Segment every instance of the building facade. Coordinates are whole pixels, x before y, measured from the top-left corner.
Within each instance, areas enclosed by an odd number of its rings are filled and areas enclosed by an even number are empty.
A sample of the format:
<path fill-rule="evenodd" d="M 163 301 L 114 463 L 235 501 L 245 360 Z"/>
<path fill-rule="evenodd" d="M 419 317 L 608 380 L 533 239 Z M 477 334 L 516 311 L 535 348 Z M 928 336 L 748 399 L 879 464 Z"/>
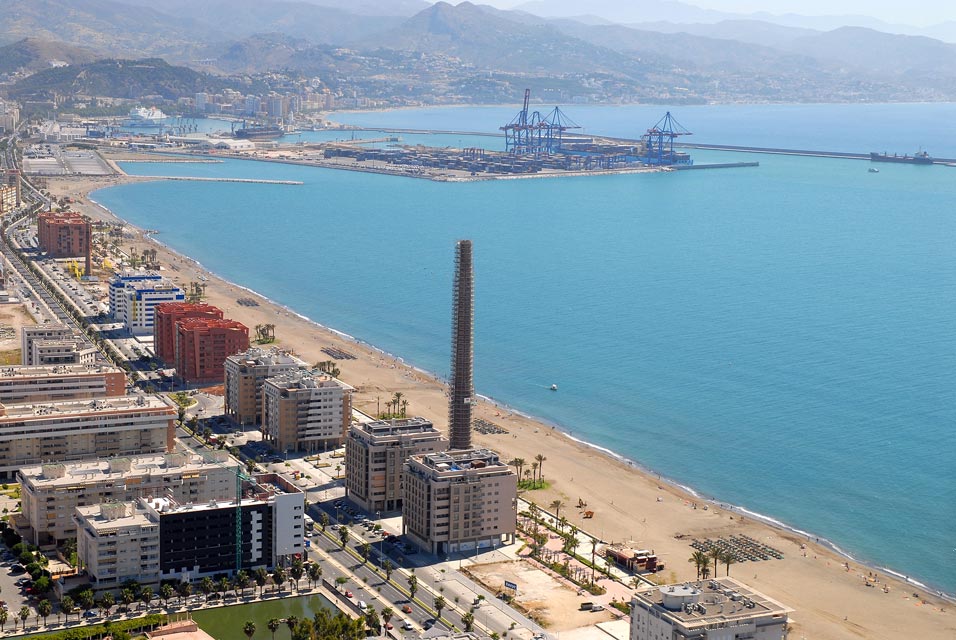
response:
<path fill-rule="evenodd" d="M 171 497 L 181 504 L 206 503 L 211 500 L 225 500 L 235 497 L 237 463 L 223 451 L 208 451 L 203 456 L 174 453 L 93 460 L 88 462 L 52 463 L 21 468 L 16 479 L 21 484 L 22 522 L 18 524 L 25 538 L 37 546 L 77 537 L 73 514 L 75 507 L 111 502 L 126 502 L 148 497 Z"/>
<path fill-rule="evenodd" d="M 162 397 L 139 395 L 97 399 L 86 401 L 73 400 L 46 404 L 26 404 L 0 405 L 0 478 L 11 478 L 19 468 L 49 461 L 68 461 L 90 459 L 113 455 L 117 456 L 167 452 L 173 450 L 177 410 Z"/>
<path fill-rule="evenodd" d="M 176 285 L 155 272 L 125 271 L 114 276 L 109 282 L 109 296 L 110 314 L 134 335 L 152 335 L 155 327 L 155 306 L 164 303 L 185 301 L 185 292 Z"/>
<path fill-rule="evenodd" d="M 78 555 L 87 567 L 89 579 L 95 589 L 115 589 L 131 578 L 145 584 L 156 584 L 161 580 L 194 581 L 207 577 L 276 566 L 289 557 L 304 552 L 304 495 L 291 482 L 276 474 L 262 474 L 242 484 L 243 496 L 238 506 L 236 500 L 214 501 L 199 505 L 182 505 L 170 498 L 140 499 L 137 503 L 76 507 Z M 120 561 L 112 532 L 123 528 L 124 558 Z"/>
<path fill-rule="evenodd" d="M 648 588 L 637 591 L 632 597 L 630 640 L 656 640 L 676 638 L 683 640 L 784 640 L 787 636 L 788 615 L 793 610 L 750 588 L 737 580 L 728 577 L 699 583 L 687 583 Z"/>
<path fill-rule="evenodd" d="M 90 343 L 79 339 L 72 339 L 68 340 L 52 340 L 34 341 L 32 349 L 29 360 L 36 366 L 79 365 L 94 365 L 100 358 L 99 350 Z"/>
<path fill-rule="evenodd" d="M 445 451 L 448 447 L 448 442 L 431 422 L 419 417 L 405 419 L 385 420 L 351 424 L 346 442 L 346 496 L 364 510 L 372 513 L 393 511 L 402 507 L 402 474 L 404 465 L 410 456 Z"/>
<path fill-rule="evenodd" d="M 57 258 L 82 257 L 85 261 L 86 275 L 91 275 L 92 227 L 90 218 L 75 212 L 42 212 L 37 216 L 38 240 L 39 247 L 51 257 Z"/>
<path fill-rule="evenodd" d="M 263 402 L 262 425 L 263 438 L 279 451 L 294 451 L 317 452 L 341 446 L 345 440 L 351 419 L 351 395 L 353 388 L 330 376 L 303 371 L 296 371 L 266 379 L 263 386 Z"/>
<path fill-rule="evenodd" d="M 126 391 L 126 379 L 125 372 L 118 368 L 106 365 L 71 364 L 50 366 L 11 367 L 0 368 L 0 404 L 44 403 L 49 402 L 123 396 Z"/>
<path fill-rule="evenodd" d="M 73 339 L 74 335 L 72 330 L 65 325 L 57 324 L 44 324 L 35 326 L 26 326 L 21 328 L 21 361 L 24 366 L 32 366 L 40 364 L 34 361 L 34 343 L 45 341 L 69 341 Z"/>
<path fill-rule="evenodd" d="M 179 302 L 165 303 L 157 305 L 154 311 L 155 315 L 154 330 L 154 350 L 156 357 L 168 365 L 174 366 L 176 338 L 176 324 L 183 319 L 196 317 L 210 319 L 223 319 L 223 312 L 216 307 L 205 303 Z"/>
<path fill-rule="evenodd" d="M 500 461 L 496 452 L 480 449 L 411 456 L 405 464 L 403 475 L 403 532 L 416 544 L 438 555 L 499 546 L 505 537 L 507 543 L 513 542 L 516 525 L 517 476 L 512 468 Z"/>
<path fill-rule="evenodd" d="M 220 383 L 224 378 L 224 364 L 227 357 L 248 349 L 249 345 L 248 328 L 238 322 L 229 320 L 198 318 L 187 318 L 177 323 L 174 365 L 180 378 L 187 384 L 202 383 Z"/>
<path fill-rule="evenodd" d="M 262 390 L 266 379 L 298 370 L 308 369 L 308 364 L 290 354 L 274 349 L 267 351 L 254 347 L 240 353 L 227 357 L 224 364 L 225 412 L 229 418 L 243 425 L 260 424 L 262 416 Z"/>

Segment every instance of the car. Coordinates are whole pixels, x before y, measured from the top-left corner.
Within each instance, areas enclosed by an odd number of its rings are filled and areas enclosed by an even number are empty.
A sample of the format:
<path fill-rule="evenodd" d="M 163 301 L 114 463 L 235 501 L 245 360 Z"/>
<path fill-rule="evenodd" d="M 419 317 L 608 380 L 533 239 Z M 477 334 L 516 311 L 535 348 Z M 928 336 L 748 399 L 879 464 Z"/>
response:
<path fill-rule="evenodd" d="M 390 622 L 386 622 L 385 624 L 385 628 L 388 630 L 392 630 L 394 627 Z"/>
<path fill-rule="evenodd" d="M 402 607 L 402 612 L 408 614 L 412 613 L 412 607 L 408 604 L 407 604 Z"/>
<path fill-rule="evenodd" d="M 21 565 L 17 564 L 12 566 L 9 573 L 13 575 L 22 574 L 26 572 L 26 569 Z"/>
<path fill-rule="evenodd" d="M 346 598 L 351 598 L 353 597 L 353 593 L 350 591 L 348 589 L 345 593 Z"/>
<path fill-rule="evenodd" d="M 434 626 L 436 620 L 432 619 L 426 619 L 423 623 L 423 627 L 426 631 L 430 629 Z"/>
<path fill-rule="evenodd" d="M 401 628 L 408 631 L 413 629 L 413 625 L 410 620 L 405 620 L 403 623 Z"/>
<path fill-rule="evenodd" d="M 98 617 L 98 613 L 96 609 L 91 609 L 83 613 L 83 617 L 88 618 L 93 618 Z"/>

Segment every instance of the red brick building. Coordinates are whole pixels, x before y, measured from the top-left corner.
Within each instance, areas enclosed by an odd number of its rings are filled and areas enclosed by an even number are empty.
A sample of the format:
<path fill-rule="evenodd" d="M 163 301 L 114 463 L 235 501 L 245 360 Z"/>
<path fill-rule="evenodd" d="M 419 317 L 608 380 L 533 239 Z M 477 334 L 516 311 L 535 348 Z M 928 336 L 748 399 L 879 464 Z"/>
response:
<path fill-rule="evenodd" d="M 43 212 L 38 215 L 38 240 L 40 249 L 44 251 L 50 256 L 56 258 L 81 257 L 85 259 L 85 267 L 87 276 L 91 274 L 92 229 L 90 219 L 76 212 Z"/>
<path fill-rule="evenodd" d="M 186 384 L 203 383 L 221 383 L 224 379 L 224 364 L 227 357 L 249 349 L 249 329 L 241 323 L 230 320 L 193 317 L 179 320 L 176 324 L 175 367 L 179 376 Z"/>
<path fill-rule="evenodd" d="M 223 319 L 223 312 L 216 307 L 205 303 L 175 302 L 169 302 L 156 305 L 154 312 L 154 347 L 156 356 L 168 365 L 174 366 L 175 356 L 177 323 L 183 319 L 190 318 Z"/>

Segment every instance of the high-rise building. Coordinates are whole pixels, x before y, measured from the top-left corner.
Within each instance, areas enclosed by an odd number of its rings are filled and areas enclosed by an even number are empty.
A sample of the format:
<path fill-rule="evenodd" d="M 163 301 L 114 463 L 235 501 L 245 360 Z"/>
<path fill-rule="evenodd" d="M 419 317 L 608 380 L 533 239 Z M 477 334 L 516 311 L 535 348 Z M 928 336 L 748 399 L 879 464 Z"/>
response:
<path fill-rule="evenodd" d="M 330 376 L 303 371 L 295 371 L 267 379 L 263 387 L 263 404 L 262 427 L 263 438 L 279 451 L 303 451 L 312 453 L 342 446 L 351 420 L 351 401 L 352 387 Z"/>
<path fill-rule="evenodd" d="M 403 475 L 403 531 L 414 543 L 438 555 L 499 546 L 504 536 L 508 543 L 513 542 L 516 525 L 517 480 L 514 470 L 490 450 L 468 449 L 413 456 L 405 463 Z"/>
<path fill-rule="evenodd" d="M 115 275 L 109 282 L 109 295 L 110 313 L 118 321 L 123 322 L 125 328 L 135 335 L 150 335 L 154 332 L 155 318 L 155 306 L 168 302 L 184 302 L 186 293 L 179 287 L 156 272 L 140 271 L 125 271 Z"/>
<path fill-rule="evenodd" d="M 227 357 L 224 365 L 225 383 L 225 412 L 228 417 L 242 425 L 251 425 L 260 423 L 262 418 L 262 389 L 266 379 L 298 370 L 305 370 L 310 367 L 307 363 L 292 355 L 274 348 L 268 351 L 254 347 L 244 352 Z"/>
<path fill-rule="evenodd" d="M 474 284 L 472 254 L 472 244 L 470 240 L 462 240 L 457 243 L 456 252 L 456 264 L 453 294 L 452 349 L 449 413 L 449 428 L 450 450 L 465 450 L 471 447 L 472 400 L 474 395 L 473 382 L 473 356 Z"/>
<path fill-rule="evenodd" d="M 75 212 L 41 212 L 37 218 L 37 236 L 40 249 L 55 258 L 82 257 L 85 261 L 85 275 L 91 275 L 92 228 L 90 218 Z"/>
<path fill-rule="evenodd" d="M 174 365 L 176 341 L 176 323 L 185 318 L 198 317 L 212 319 L 221 319 L 225 316 L 219 308 L 205 303 L 184 302 L 161 303 L 155 307 L 154 338 L 154 350 L 156 357 L 169 365 Z"/>
<path fill-rule="evenodd" d="M 10 478 L 18 469 L 50 460 L 65 461 L 90 459 L 114 455 L 118 456 L 168 452 L 174 448 L 176 409 L 162 397 L 138 395 L 87 400 L 75 400 L 42 404 L 26 404 L 0 405 L 0 478 Z"/>
<path fill-rule="evenodd" d="M 410 456 L 445 451 L 448 447 L 448 442 L 431 422 L 419 417 L 352 423 L 346 443 L 346 496 L 367 512 L 386 512 L 400 508 L 402 504 L 402 476 L 404 464 Z"/>
<path fill-rule="evenodd" d="M 220 382 L 224 379 L 224 365 L 226 358 L 249 348 L 248 327 L 236 321 L 221 319 L 197 318 L 185 318 L 176 323 L 176 335 L 174 365 L 179 376 L 186 384 Z"/>
<path fill-rule="evenodd" d="M 125 502 L 147 497 L 171 497 L 180 504 L 205 504 L 212 500 L 227 500 L 235 497 L 237 464 L 225 451 L 211 450 L 200 456 L 180 452 L 63 463 L 52 463 L 21 468 L 16 477 L 22 488 L 22 515 L 28 526 L 24 534 L 31 543 L 40 545 L 76 537 L 76 527 L 72 518 L 75 507 L 111 502 Z"/>
<path fill-rule="evenodd" d="M 101 397 L 113 397 L 126 395 L 126 377 L 123 370 L 103 364 L 89 365 L 79 365 L 31 366 L 0 367 L 0 403 L 5 405 L 26 403 L 37 404 L 55 401 L 90 399 Z"/>
<path fill-rule="evenodd" d="M 631 617 L 630 640 L 653 640 L 676 638 L 691 640 L 783 640 L 787 637 L 788 615 L 792 609 L 748 587 L 738 580 L 729 577 L 700 583 L 687 583 L 644 588 L 633 594 L 631 601 Z"/>

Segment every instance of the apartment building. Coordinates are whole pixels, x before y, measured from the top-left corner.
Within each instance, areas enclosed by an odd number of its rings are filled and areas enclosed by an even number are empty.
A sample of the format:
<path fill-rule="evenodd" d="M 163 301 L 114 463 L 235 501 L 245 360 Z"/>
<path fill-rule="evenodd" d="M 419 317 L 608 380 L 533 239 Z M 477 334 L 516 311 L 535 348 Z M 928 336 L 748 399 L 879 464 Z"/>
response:
<path fill-rule="evenodd" d="M 517 477 L 513 469 L 499 459 L 498 454 L 483 448 L 411 456 L 406 462 L 403 473 L 403 532 L 416 544 L 438 555 L 499 546 L 505 536 L 507 543 L 513 542 L 516 524 Z"/>
<path fill-rule="evenodd" d="M 341 446 L 345 440 L 351 419 L 351 401 L 352 387 L 330 376 L 306 371 L 295 371 L 266 379 L 263 386 L 262 432 L 263 438 L 280 451 L 294 451 L 317 452 Z"/>
<path fill-rule="evenodd" d="M 124 371 L 116 367 L 103 364 L 65 364 L 67 365 L 16 367 L 0 367 L 0 402 L 4 405 L 30 403 L 34 404 L 61 401 L 123 396 L 126 390 L 126 376 Z"/>
<path fill-rule="evenodd" d="M 155 327 L 155 309 L 158 304 L 173 302 L 184 302 L 186 293 L 179 287 L 156 272 L 138 271 L 125 271 L 115 275 L 109 282 L 109 298 L 110 314 L 118 321 L 123 323 L 126 329 L 134 335 L 152 335 Z"/>
<path fill-rule="evenodd" d="M 21 485 L 22 518 L 18 525 L 25 538 L 37 546 L 60 542 L 77 536 L 73 514 L 75 507 L 111 502 L 126 502 L 148 497 L 171 497 L 180 504 L 206 503 L 211 500 L 225 500 L 235 497 L 237 463 L 223 451 L 209 451 L 200 456 L 179 452 L 151 455 L 143 455 L 67 463 L 51 463 L 21 468 L 16 479 Z"/>
<path fill-rule="evenodd" d="M 90 218 L 75 212 L 41 212 L 37 218 L 37 235 L 39 247 L 51 257 L 57 258 L 80 257 L 84 258 L 85 262 L 86 276 L 91 274 L 92 228 Z"/>
<path fill-rule="evenodd" d="M 175 350 L 173 362 L 178 375 L 186 384 L 205 383 L 221 383 L 224 378 L 226 358 L 249 348 L 249 330 L 245 325 L 232 320 L 193 317 L 180 320 L 176 324 Z"/>
<path fill-rule="evenodd" d="M 73 330 L 64 325 L 58 324 L 43 324 L 34 326 L 26 326 L 21 328 L 21 363 L 26 366 L 38 365 L 34 360 L 34 344 L 45 341 L 69 342 L 74 338 Z"/>
<path fill-rule="evenodd" d="M 29 359 L 36 366 L 79 365 L 91 365 L 97 363 L 100 359 L 100 353 L 97 348 L 90 343 L 80 339 L 75 338 L 68 340 L 49 340 L 35 341 L 32 346 L 32 351 Z"/>
<path fill-rule="evenodd" d="M 88 400 L 73 400 L 40 404 L 22 404 L 0 405 L 0 478 L 11 478 L 19 468 L 49 461 L 71 461 L 110 456 L 132 455 L 173 451 L 177 410 L 161 396 L 138 395 Z"/>
<path fill-rule="evenodd" d="M 351 424 L 346 442 L 346 496 L 364 510 L 370 512 L 386 512 L 402 508 L 402 477 L 404 464 L 410 456 L 445 451 L 448 447 L 448 442 L 429 420 L 419 417 L 403 419 L 385 420 Z"/>
<path fill-rule="evenodd" d="M 251 425 L 260 423 L 262 415 L 262 389 L 266 379 L 295 371 L 308 369 L 309 365 L 297 357 L 274 348 L 268 351 L 254 347 L 240 353 L 227 357 L 224 364 L 225 394 L 225 412 L 228 417 L 242 425 Z"/>
<path fill-rule="evenodd" d="M 632 595 L 630 640 L 658 640 L 662 638 L 679 638 L 683 640 L 783 640 L 787 637 L 788 615 L 792 609 L 747 586 L 738 580 L 728 577 L 704 582 L 668 585 L 641 589 Z"/>
<path fill-rule="evenodd" d="M 204 303 L 180 302 L 158 304 L 155 309 L 154 336 L 154 351 L 156 356 L 168 365 L 173 365 L 175 357 L 176 335 L 176 325 L 180 320 L 197 317 L 211 319 L 223 319 L 224 314 L 218 307 Z"/>
<path fill-rule="evenodd" d="M 284 558 L 304 552 L 304 520 L 305 502 L 303 493 L 285 478 L 277 474 L 261 474 L 243 484 L 243 497 L 238 507 L 235 500 L 211 501 L 205 504 L 182 505 L 170 498 L 141 499 L 134 503 L 121 503 L 113 510 L 97 505 L 75 509 L 79 558 L 88 568 L 88 579 L 97 590 L 115 588 L 132 578 L 144 584 L 155 584 L 162 580 L 195 581 L 207 576 L 235 573 L 238 568 L 248 571 L 277 566 Z M 119 538 L 111 532 L 122 527 L 125 535 L 120 544 L 113 544 Z M 124 552 L 122 562 L 119 556 L 121 545 Z M 237 542 L 239 550 L 237 567 Z"/>

